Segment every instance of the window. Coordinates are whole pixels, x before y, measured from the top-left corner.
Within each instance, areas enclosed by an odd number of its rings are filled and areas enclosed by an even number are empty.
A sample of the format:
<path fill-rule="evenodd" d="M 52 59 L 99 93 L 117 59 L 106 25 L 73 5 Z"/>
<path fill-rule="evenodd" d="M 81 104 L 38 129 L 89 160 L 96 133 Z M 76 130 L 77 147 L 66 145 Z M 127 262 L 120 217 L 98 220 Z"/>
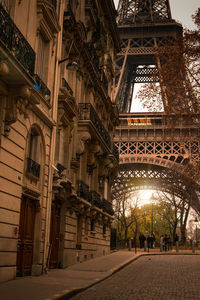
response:
<path fill-rule="evenodd" d="M 80 250 L 81 249 L 81 245 L 82 231 L 82 216 L 77 216 L 77 241 L 76 248 Z"/>
<path fill-rule="evenodd" d="M 39 161 L 40 157 L 39 156 L 39 152 L 42 153 L 41 144 L 40 146 L 39 140 L 39 136 L 37 131 L 33 128 L 32 127 L 29 137 L 29 148 L 27 160 L 27 173 L 30 174 L 39 179 L 40 175 L 40 166 Z M 40 148 L 40 152 L 39 150 Z"/>
<path fill-rule="evenodd" d="M 37 132 L 34 132 L 34 130 L 31 130 L 30 139 L 30 145 L 29 156 L 32 160 L 37 161 L 37 152 L 38 140 L 38 136 Z"/>
<path fill-rule="evenodd" d="M 88 217 L 86 217 L 85 220 L 85 236 L 89 235 L 88 234 Z"/>
<path fill-rule="evenodd" d="M 91 231 L 95 231 L 95 220 L 93 218 L 91 221 Z"/>
<path fill-rule="evenodd" d="M 49 42 L 46 41 L 42 35 L 43 34 L 39 34 L 38 41 L 37 59 L 36 72 L 39 77 L 46 83 L 47 81 L 47 77 L 48 69 L 47 71 L 48 65 L 48 50 Z"/>
<path fill-rule="evenodd" d="M 106 225 L 104 223 L 103 228 L 103 235 L 106 235 Z"/>

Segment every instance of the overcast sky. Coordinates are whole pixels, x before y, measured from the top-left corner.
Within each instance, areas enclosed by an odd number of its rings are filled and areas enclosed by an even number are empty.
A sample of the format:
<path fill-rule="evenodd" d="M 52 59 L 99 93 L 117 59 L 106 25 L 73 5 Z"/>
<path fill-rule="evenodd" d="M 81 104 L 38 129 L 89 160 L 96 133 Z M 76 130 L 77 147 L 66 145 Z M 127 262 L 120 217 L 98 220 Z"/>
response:
<path fill-rule="evenodd" d="M 200 0 L 170 0 L 170 4 L 171 8 L 172 18 L 181 23 L 182 23 L 183 27 L 187 27 L 191 29 L 194 27 L 193 22 L 191 18 L 191 16 L 200 6 Z M 114 0 L 117 9 L 118 0 Z"/>

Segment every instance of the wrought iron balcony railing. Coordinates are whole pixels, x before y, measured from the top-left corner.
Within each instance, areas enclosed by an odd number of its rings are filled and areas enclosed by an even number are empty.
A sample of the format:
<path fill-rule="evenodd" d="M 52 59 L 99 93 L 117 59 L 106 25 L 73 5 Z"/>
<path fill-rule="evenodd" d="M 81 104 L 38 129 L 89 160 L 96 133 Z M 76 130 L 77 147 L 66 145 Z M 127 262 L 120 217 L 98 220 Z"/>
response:
<path fill-rule="evenodd" d="M 23 66 L 26 70 L 27 71 L 32 75 L 34 74 L 35 60 L 35 52 L 17 27 L 12 20 L 6 11 L 3 7 L 1 3 L 0 4 L 0 38 L 1 42 L 13 55 Z"/>
<path fill-rule="evenodd" d="M 91 194 L 89 190 L 89 186 L 82 181 L 78 181 L 78 186 L 77 195 L 82 198 L 91 203 L 92 199 Z"/>
<path fill-rule="evenodd" d="M 96 112 L 93 107 L 90 103 L 79 103 L 79 120 L 90 120 L 93 124 L 97 131 L 103 139 L 106 144 L 110 149 L 111 146 L 111 142 L 110 137 L 108 133 L 102 123 Z"/>
<path fill-rule="evenodd" d="M 112 207 L 112 203 L 111 203 L 105 199 L 103 199 L 103 211 L 104 211 L 112 216 L 114 215 L 114 211 Z"/>
<path fill-rule="evenodd" d="M 99 194 L 95 191 L 91 191 L 92 200 L 92 204 L 101 209 L 103 208 L 103 202 L 102 202 Z"/>
<path fill-rule="evenodd" d="M 66 78 L 62 78 L 62 86 L 66 88 L 71 95 L 73 95 L 73 91 L 65 79 Z"/>
<path fill-rule="evenodd" d="M 27 173 L 28 173 L 38 178 L 40 177 L 40 164 L 39 164 L 31 159 L 31 158 L 28 157 L 27 160 Z"/>
<path fill-rule="evenodd" d="M 88 43 L 88 47 L 90 51 L 92 59 L 92 63 L 94 64 L 99 75 L 100 76 L 101 76 L 100 65 L 100 61 L 93 44 L 94 43 L 90 42 Z"/>
<path fill-rule="evenodd" d="M 34 75 L 36 83 L 35 86 L 34 84 L 35 89 L 39 91 L 44 97 L 47 102 L 50 103 L 50 99 L 51 93 L 47 86 L 46 85 L 37 74 Z"/>
<path fill-rule="evenodd" d="M 88 45 L 88 47 L 90 51 L 92 59 L 92 62 L 94 65 L 98 74 L 99 78 L 103 84 L 103 85 L 105 89 L 107 93 L 108 91 L 108 81 L 105 74 L 103 69 L 100 68 L 100 62 L 99 57 L 96 52 L 96 48 L 95 50 L 94 46 L 92 42 L 89 42 Z"/>

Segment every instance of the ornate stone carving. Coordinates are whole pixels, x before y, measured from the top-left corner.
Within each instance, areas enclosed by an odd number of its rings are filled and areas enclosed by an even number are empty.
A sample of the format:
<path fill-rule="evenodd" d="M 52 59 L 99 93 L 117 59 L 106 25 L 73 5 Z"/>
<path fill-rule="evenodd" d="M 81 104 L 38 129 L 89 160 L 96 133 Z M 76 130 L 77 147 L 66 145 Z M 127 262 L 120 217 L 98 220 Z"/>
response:
<path fill-rule="evenodd" d="M 73 121 L 74 117 L 77 117 L 78 115 L 78 107 L 76 103 L 75 99 L 69 92 L 65 87 L 64 87 L 60 89 L 63 94 L 60 94 L 58 98 L 59 99 L 58 104 L 58 108 L 59 114 L 58 112 L 59 120 L 64 126 L 66 126 L 71 122 Z"/>
<path fill-rule="evenodd" d="M 3 75 L 7 75 L 9 72 L 9 68 L 6 62 L 4 61 L 0 61 L 0 75 L 2 76 Z"/>
<path fill-rule="evenodd" d="M 27 115 L 27 110 L 30 109 L 30 108 L 32 104 L 30 100 L 31 94 L 31 88 L 26 85 L 24 85 L 19 87 L 13 88 L 15 87 L 10 88 L 10 93 L 7 97 L 5 111 L 5 120 L 4 135 L 8 137 L 10 130 L 10 126 L 11 124 L 16 122 L 17 120 L 17 113 L 23 114 L 26 119 Z"/>
<path fill-rule="evenodd" d="M 81 131 L 83 132 L 79 132 L 77 137 L 76 148 L 76 152 L 78 155 L 82 155 L 85 151 L 85 143 L 87 143 L 91 138 L 91 136 L 89 132 L 87 131 Z"/>
<path fill-rule="evenodd" d="M 32 198 L 37 201 L 39 206 L 40 204 L 38 198 L 40 197 L 41 193 L 40 191 L 33 188 L 27 187 L 29 186 L 25 186 L 21 189 L 23 190 L 23 194 L 31 198 Z"/>
<path fill-rule="evenodd" d="M 38 20 L 39 22 L 38 27 L 40 31 L 42 31 L 43 34 L 48 41 L 52 40 L 56 34 L 60 31 L 60 27 L 57 15 L 55 9 L 51 3 L 50 2 L 50 1 L 41 0 L 37 0 L 37 6 Z"/>
<path fill-rule="evenodd" d="M 75 171 L 77 171 L 79 169 L 80 165 L 80 157 L 78 154 L 75 159 L 74 156 L 71 160 L 71 168 Z"/>

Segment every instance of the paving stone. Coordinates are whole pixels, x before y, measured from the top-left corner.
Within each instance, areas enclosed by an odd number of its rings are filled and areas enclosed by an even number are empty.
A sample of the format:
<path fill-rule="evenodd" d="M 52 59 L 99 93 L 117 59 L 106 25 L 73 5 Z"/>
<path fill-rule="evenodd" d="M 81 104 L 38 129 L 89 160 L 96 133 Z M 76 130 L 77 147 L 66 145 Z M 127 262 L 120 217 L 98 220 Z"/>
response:
<path fill-rule="evenodd" d="M 196 300 L 200 300 L 200 256 L 194 256 L 180 255 L 176 256 L 168 255 L 159 255 L 155 256 L 141 257 L 108 279 L 77 295 L 69 299 L 78 300 L 119 300 L 130 300 L 134 299 L 141 300 L 190 300 L 188 299 Z"/>

